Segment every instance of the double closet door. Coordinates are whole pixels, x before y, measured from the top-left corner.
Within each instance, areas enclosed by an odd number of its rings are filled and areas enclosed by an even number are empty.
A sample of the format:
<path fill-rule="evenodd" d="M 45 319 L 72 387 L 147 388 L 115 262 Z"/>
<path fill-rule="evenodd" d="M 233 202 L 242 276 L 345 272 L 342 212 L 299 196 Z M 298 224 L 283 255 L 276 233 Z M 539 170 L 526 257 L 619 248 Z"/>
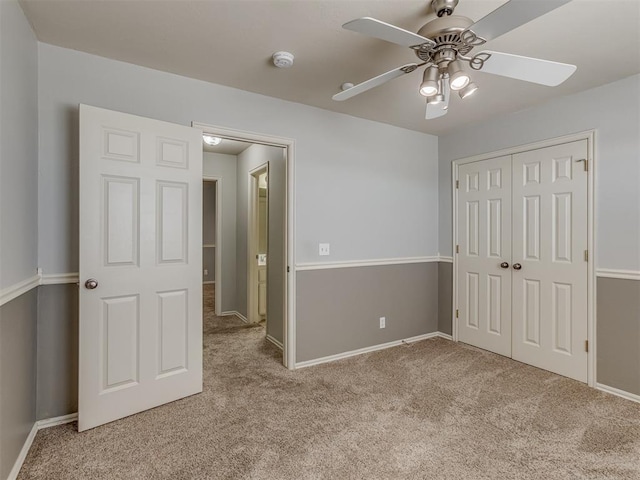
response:
<path fill-rule="evenodd" d="M 458 340 L 580 381 L 587 382 L 587 303 L 588 299 L 587 224 L 587 174 L 584 161 L 587 157 L 587 140 L 573 142 L 458 166 L 457 249 L 456 260 L 457 272 Z"/>

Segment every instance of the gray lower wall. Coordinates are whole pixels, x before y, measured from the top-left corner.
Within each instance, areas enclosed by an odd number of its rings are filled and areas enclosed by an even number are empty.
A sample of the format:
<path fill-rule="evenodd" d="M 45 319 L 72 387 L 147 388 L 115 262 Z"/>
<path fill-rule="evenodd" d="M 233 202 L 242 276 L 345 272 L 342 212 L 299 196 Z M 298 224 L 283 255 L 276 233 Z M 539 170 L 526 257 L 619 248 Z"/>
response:
<path fill-rule="evenodd" d="M 33 289 L 0 307 L 0 478 L 7 478 L 36 420 L 36 354 L 37 290 Z"/>
<path fill-rule="evenodd" d="M 453 265 L 451 262 L 438 262 L 438 331 L 452 336 L 452 297 L 453 287 L 452 283 Z"/>
<path fill-rule="evenodd" d="M 434 263 L 413 264 L 359 267 L 301 271 L 297 273 L 296 352 L 296 361 L 301 362 L 438 331 L 438 265 Z M 386 329 L 379 329 L 379 319 L 386 316 Z"/>
<path fill-rule="evenodd" d="M 37 420 L 45 419 L 77 412 L 78 398 L 78 287 L 74 284 L 39 286 L 38 291 L 38 310 L 37 333 L 38 356 L 37 361 Z"/>
<path fill-rule="evenodd" d="M 597 281 L 597 381 L 602 384 L 640 395 L 640 281 L 632 280 L 605 278 L 599 277 Z"/>

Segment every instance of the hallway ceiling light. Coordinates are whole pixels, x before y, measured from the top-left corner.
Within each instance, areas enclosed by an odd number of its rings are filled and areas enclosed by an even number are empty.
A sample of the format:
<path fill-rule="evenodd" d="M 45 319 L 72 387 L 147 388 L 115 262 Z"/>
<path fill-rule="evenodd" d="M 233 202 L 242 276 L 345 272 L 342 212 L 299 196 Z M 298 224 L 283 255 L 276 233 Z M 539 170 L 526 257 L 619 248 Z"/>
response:
<path fill-rule="evenodd" d="M 205 134 L 204 136 L 203 134 L 203 140 L 206 144 L 210 146 L 214 146 L 218 145 L 222 142 L 221 138 L 210 135 Z"/>

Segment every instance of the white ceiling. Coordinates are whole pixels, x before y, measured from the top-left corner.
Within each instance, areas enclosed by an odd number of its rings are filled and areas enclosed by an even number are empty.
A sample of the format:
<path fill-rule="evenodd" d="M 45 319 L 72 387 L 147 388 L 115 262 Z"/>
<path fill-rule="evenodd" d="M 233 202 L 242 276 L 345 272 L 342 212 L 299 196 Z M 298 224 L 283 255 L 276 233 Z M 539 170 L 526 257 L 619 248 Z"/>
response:
<path fill-rule="evenodd" d="M 475 72 L 472 76 L 481 89 L 475 95 L 463 101 L 454 95 L 448 115 L 434 120 L 424 121 L 424 98 L 419 95 L 420 72 L 415 72 L 344 102 L 331 101 L 331 97 L 343 82 L 357 83 L 417 59 L 411 50 L 344 30 L 340 25 L 355 18 L 368 15 L 415 32 L 434 16 L 427 1 L 403 0 L 169 0 L 102 0 L 20 0 L 39 39 L 44 42 L 165 71 L 433 134 L 443 134 L 463 124 L 481 121 L 493 116 L 522 109 L 557 97 L 591 88 L 640 72 L 640 0 L 575 0 L 486 44 L 484 48 L 578 65 L 578 71 L 562 85 L 552 88 Z M 477 20 L 502 4 L 506 0 L 461 0 L 455 13 Z M 271 55 L 278 50 L 291 51 L 296 58 L 292 69 L 278 69 L 271 64 Z"/>

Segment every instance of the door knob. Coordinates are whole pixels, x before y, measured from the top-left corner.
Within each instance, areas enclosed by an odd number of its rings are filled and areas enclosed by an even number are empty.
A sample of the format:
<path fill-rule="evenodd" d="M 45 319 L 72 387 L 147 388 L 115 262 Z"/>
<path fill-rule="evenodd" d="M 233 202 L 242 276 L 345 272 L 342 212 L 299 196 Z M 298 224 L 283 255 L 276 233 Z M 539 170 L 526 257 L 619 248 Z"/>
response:
<path fill-rule="evenodd" d="M 513 268 L 516 270 L 521 270 L 522 266 L 522 265 L 518 263 L 514 263 L 516 264 L 513 264 Z"/>
<path fill-rule="evenodd" d="M 506 262 L 502 262 L 500 265 L 501 268 L 505 269 L 509 268 L 509 264 Z"/>
<path fill-rule="evenodd" d="M 89 289 L 93 289 L 97 288 L 98 285 L 98 281 L 96 279 L 90 278 L 85 283 L 85 288 Z"/>

